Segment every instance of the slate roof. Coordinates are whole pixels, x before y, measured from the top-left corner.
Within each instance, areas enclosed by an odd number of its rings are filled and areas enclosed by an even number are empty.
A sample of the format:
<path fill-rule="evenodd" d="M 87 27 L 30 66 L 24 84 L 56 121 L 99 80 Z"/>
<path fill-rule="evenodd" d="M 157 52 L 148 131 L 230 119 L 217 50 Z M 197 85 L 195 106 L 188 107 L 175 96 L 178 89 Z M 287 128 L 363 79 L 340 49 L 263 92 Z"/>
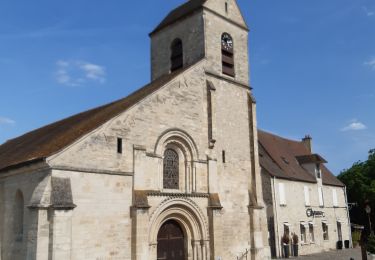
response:
<path fill-rule="evenodd" d="M 203 4 L 208 0 L 188 0 L 188 1 L 170 12 L 162 21 L 150 34 L 151 35 L 161 30 L 171 24 L 182 18 L 191 14 L 203 7 Z"/>
<path fill-rule="evenodd" d="M 48 125 L 25 134 L 17 138 L 8 141 L 0 146 L 0 171 L 4 171 L 11 168 L 21 166 L 25 164 L 43 160 L 48 157 L 58 152 L 73 143 L 77 140 L 126 110 L 147 96 L 163 86 L 194 65 L 190 66 L 161 77 L 124 98 L 106 105 L 89 110 L 59 121 Z"/>
<path fill-rule="evenodd" d="M 313 158 L 317 157 L 311 153 L 304 144 L 303 142 L 299 141 L 289 140 L 273 134 L 258 130 L 259 152 L 260 157 L 259 157 L 261 166 L 272 176 L 278 178 L 304 182 L 317 183 L 316 178 L 301 166 L 296 157 L 303 158 Z M 322 184 L 342 187 L 345 185 L 340 181 L 322 164 L 321 166 L 322 174 Z M 319 156 L 318 158 L 324 159 Z"/>

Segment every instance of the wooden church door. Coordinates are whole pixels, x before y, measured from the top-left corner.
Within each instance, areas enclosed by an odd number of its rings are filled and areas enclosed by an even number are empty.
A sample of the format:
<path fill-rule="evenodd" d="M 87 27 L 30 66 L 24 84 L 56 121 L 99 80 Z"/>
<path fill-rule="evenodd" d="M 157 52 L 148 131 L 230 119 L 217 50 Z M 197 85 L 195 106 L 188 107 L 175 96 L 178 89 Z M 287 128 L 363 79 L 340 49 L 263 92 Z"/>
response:
<path fill-rule="evenodd" d="M 163 224 L 159 231 L 158 236 L 157 243 L 158 241 L 157 248 L 157 260 L 185 260 L 185 241 L 184 234 L 180 226 L 176 221 L 170 220 Z"/>

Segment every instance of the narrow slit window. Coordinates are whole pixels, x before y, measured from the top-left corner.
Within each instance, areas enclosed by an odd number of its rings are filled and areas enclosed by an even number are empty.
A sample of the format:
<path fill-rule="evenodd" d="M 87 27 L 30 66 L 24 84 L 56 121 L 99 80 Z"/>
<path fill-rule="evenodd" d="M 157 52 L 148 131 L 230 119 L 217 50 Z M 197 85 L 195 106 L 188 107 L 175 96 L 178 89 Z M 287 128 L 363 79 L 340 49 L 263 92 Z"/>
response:
<path fill-rule="evenodd" d="M 222 73 L 229 76 L 233 77 L 235 76 L 234 59 L 234 46 L 232 37 L 227 33 L 223 33 L 222 36 L 221 40 L 221 44 L 222 48 L 221 47 L 222 53 Z"/>
<path fill-rule="evenodd" d="M 118 154 L 122 154 L 123 152 L 123 142 L 122 138 L 118 138 L 117 141 L 117 152 Z"/>
<path fill-rule="evenodd" d="M 222 159 L 223 163 L 226 163 L 226 154 L 224 150 L 222 152 Z"/>
<path fill-rule="evenodd" d="M 225 11 L 227 15 L 228 13 L 228 3 L 226 1 L 225 6 Z"/>

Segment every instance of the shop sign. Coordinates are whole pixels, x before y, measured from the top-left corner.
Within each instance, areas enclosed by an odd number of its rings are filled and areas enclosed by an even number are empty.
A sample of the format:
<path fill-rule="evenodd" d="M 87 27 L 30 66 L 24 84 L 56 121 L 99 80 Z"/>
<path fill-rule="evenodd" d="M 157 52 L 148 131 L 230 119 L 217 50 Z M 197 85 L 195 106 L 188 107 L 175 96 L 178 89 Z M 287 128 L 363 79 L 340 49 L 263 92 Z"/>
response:
<path fill-rule="evenodd" d="M 325 213 L 322 211 L 315 211 L 311 208 L 310 208 L 306 210 L 306 213 L 307 217 L 325 217 Z"/>

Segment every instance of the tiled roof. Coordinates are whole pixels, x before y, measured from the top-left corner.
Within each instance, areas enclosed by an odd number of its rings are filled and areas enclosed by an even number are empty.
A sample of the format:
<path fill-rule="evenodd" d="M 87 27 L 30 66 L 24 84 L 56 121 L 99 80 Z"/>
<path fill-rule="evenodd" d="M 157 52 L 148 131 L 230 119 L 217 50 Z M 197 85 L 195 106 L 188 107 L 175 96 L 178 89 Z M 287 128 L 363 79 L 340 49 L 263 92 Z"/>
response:
<path fill-rule="evenodd" d="M 190 0 L 185 3 L 170 12 L 162 21 L 150 34 L 150 35 L 155 33 L 156 32 L 161 30 L 169 25 L 186 16 L 189 15 L 194 12 L 203 7 L 203 4 L 208 0 Z"/>
<path fill-rule="evenodd" d="M 42 160 L 56 153 L 103 124 L 126 110 L 179 75 L 189 68 L 190 67 L 176 71 L 168 75 L 163 76 L 147 85 L 141 88 L 125 98 L 100 107 L 89 110 L 54 123 L 48 125 L 25 134 L 19 137 L 8 141 L 0 146 L 0 172 L 4 170 L 27 163 Z"/>
<path fill-rule="evenodd" d="M 277 178 L 314 183 L 317 183 L 316 178 L 301 166 L 296 157 L 303 158 L 319 158 L 323 159 L 321 156 L 317 157 L 308 150 L 303 142 L 290 140 L 281 137 L 273 134 L 258 130 L 260 162 L 261 165 L 268 173 Z M 337 179 L 322 163 L 321 169 L 322 171 L 322 181 L 324 185 L 343 186 L 345 185 Z"/>

